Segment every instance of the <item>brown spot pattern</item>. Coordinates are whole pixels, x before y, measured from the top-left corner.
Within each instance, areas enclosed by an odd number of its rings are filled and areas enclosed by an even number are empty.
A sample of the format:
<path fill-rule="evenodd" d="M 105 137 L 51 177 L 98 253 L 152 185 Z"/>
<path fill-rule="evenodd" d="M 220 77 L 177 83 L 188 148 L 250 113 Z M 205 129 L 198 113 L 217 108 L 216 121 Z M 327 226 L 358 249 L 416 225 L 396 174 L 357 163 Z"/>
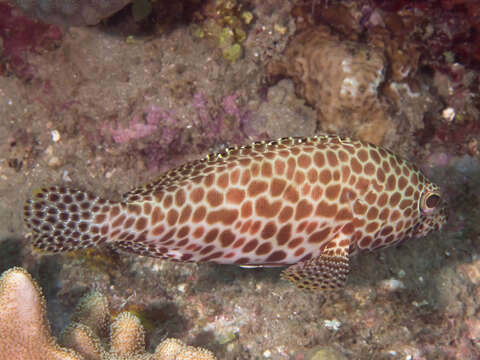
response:
<path fill-rule="evenodd" d="M 299 194 L 295 187 L 289 184 L 285 191 L 284 195 L 284 199 L 292 203 L 296 203 L 299 199 Z"/>
<path fill-rule="evenodd" d="M 148 222 L 147 218 L 143 217 L 139 217 L 136 222 L 135 227 L 137 231 L 143 231 L 147 226 Z"/>
<path fill-rule="evenodd" d="M 264 239 L 268 239 L 273 237 L 276 233 L 277 232 L 277 228 L 274 222 L 268 222 L 263 229 L 261 233 L 261 237 Z"/>
<path fill-rule="evenodd" d="M 327 239 L 330 234 L 331 230 L 332 229 L 328 227 L 322 230 L 312 233 L 308 239 L 309 244 L 310 243 L 321 243 Z"/>
<path fill-rule="evenodd" d="M 248 201 L 244 203 L 241 208 L 241 217 L 244 218 L 249 218 L 252 214 L 252 203 L 249 201 Z"/>
<path fill-rule="evenodd" d="M 282 260 L 286 258 L 287 256 L 287 254 L 282 250 L 279 250 L 275 251 L 268 256 L 266 260 L 266 263 L 273 262 L 277 262 Z"/>
<path fill-rule="evenodd" d="M 265 242 L 267 243 L 264 243 L 258 247 L 255 253 L 260 256 L 263 255 L 265 255 L 271 252 L 272 248 L 272 246 L 270 242 Z"/>
<path fill-rule="evenodd" d="M 229 246 L 234 242 L 235 238 L 235 237 L 234 233 L 230 230 L 226 229 L 228 230 L 225 230 L 221 233 L 219 238 L 220 240 L 221 246 L 225 248 Z"/>
<path fill-rule="evenodd" d="M 262 197 L 258 199 L 257 199 L 255 203 L 255 211 L 258 216 L 269 218 L 272 218 L 276 216 L 280 210 L 282 204 L 280 200 L 274 201 L 270 203 L 266 197 Z"/>
<path fill-rule="evenodd" d="M 337 213 L 337 204 L 334 203 L 330 204 L 324 201 L 323 201 L 318 204 L 316 211 L 316 215 L 322 217 L 330 218 L 334 217 Z"/>
<path fill-rule="evenodd" d="M 206 199 L 208 203 L 211 207 L 216 207 L 222 204 L 223 202 L 223 194 L 219 192 L 214 189 L 210 189 L 207 194 Z"/>
<path fill-rule="evenodd" d="M 248 196 L 251 197 L 255 197 L 262 193 L 266 191 L 268 187 L 267 183 L 265 181 L 261 181 L 255 180 L 251 182 L 248 188 Z"/>
<path fill-rule="evenodd" d="M 286 181 L 282 179 L 278 178 L 273 178 L 270 184 L 270 193 L 272 197 L 280 196 L 285 188 L 286 184 Z"/>
<path fill-rule="evenodd" d="M 319 175 L 319 181 L 325 185 L 326 185 L 330 182 L 332 178 L 332 175 L 330 171 L 331 170 L 325 169 L 321 171 Z"/>
<path fill-rule="evenodd" d="M 417 204 L 422 192 L 431 186 L 419 171 L 385 149 L 355 141 L 326 136 L 315 139 L 285 139 L 274 142 L 259 142 L 252 147 L 230 148 L 220 155 L 210 156 L 168 172 L 151 184 L 133 190 L 125 195 L 123 202 L 114 204 L 87 194 L 60 187 L 46 188 L 36 194 L 31 204 L 24 207 L 24 215 L 28 220 L 27 225 L 42 234 L 34 242 L 44 249 L 57 249 L 66 243 L 72 249 L 84 240 L 87 244 L 107 242 L 111 238 L 123 249 L 146 255 L 166 257 L 184 261 L 233 261 L 246 264 L 253 262 L 279 263 L 293 256 L 300 260 L 310 259 L 336 234 L 343 233 L 350 238 L 342 243 L 331 242 L 333 254 L 338 246 L 354 244 L 349 250 L 382 247 L 415 233 L 423 225 L 419 222 Z M 256 254 L 239 257 L 238 252 Z M 176 255 L 174 248 L 185 253 Z M 54 243 L 43 239 L 56 239 Z"/>
<path fill-rule="evenodd" d="M 227 192 L 226 197 L 226 201 L 229 203 L 238 204 L 242 203 L 245 197 L 245 191 L 241 189 L 235 188 L 230 188 Z"/>
<path fill-rule="evenodd" d="M 244 253 L 248 253 L 254 250 L 258 245 L 258 241 L 256 239 L 252 239 L 254 240 L 250 240 L 242 249 L 243 254 Z"/>
<path fill-rule="evenodd" d="M 203 206 L 199 207 L 194 211 L 192 218 L 192 221 L 195 223 L 202 222 L 205 217 L 207 212 L 205 207 Z"/>
<path fill-rule="evenodd" d="M 234 223 L 234 222 L 238 217 L 238 210 L 234 209 L 219 209 L 221 210 L 211 211 L 209 212 L 206 219 L 207 223 L 210 224 L 221 223 L 225 225 L 230 225 Z"/>
<path fill-rule="evenodd" d="M 309 201 L 305 199 L 302 199 L 297 205 L 295 213 L 295 220 L 297 221 L 310 216 L 313 211 L 313 207 Z"/>

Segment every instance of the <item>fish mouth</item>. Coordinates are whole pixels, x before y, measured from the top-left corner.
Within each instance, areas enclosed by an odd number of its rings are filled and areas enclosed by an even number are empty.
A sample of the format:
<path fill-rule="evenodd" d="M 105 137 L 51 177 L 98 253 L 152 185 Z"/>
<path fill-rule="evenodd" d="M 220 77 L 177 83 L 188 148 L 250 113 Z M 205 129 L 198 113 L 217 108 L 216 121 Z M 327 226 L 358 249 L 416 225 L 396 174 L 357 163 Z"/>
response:
<path fill-rule="evenodd" d="M 445 225 L 448 221 L 448 212 L 446 207 L 442 207 L 434 214 L 426 215 L 422 215 L 419 222 L 415 227 L 413 233 L 415 237 L 423 237 L 433 232 L 440 231 Z"/>

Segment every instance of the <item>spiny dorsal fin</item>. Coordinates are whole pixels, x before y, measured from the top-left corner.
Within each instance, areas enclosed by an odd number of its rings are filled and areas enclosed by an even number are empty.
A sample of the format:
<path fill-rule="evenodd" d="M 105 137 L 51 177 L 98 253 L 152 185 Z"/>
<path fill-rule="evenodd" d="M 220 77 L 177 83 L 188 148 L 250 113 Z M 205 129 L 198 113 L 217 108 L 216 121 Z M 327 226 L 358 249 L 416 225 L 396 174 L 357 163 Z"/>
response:
<path fill-rule="evenodd" d="M 198 160 L 191 161 L 170 170 L 164 173 L 159 177 L 150 183 L 135 188 L 126 193 L 122 197 L 122 202 L 135 202 L 138 194 L 146 195 L 157 191 L 168 190 L 169 187 L 183 181 L 187 181 L 198 175 L 195 170 L 201 168 L 208 166 L 220 167 L 225 165 L 227 162 L 237 160 L 243 157 L 253 157 L 269 151 L 275 151 L 281 148 L 290 147 L 303 144 L 323 144 L 332 143 L 353 144 L 359 142 L 350 138 L 334 135 L 319 135 L 310 137 L 286 137 L 275 140 L 267 140 L 257 141 L 248 145 L 229 147 L 220 152 L 209 154 Z"/>

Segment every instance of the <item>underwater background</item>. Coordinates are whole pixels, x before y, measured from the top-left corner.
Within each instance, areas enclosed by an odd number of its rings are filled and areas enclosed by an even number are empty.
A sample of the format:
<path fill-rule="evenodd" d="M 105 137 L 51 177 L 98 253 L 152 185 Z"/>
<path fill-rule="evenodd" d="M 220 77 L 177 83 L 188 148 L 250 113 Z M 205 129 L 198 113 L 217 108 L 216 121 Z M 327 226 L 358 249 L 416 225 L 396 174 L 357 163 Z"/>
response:
<path fill-rule="evenodd" d="M 102 359 L 121 349 L 109 344 L 107 323 L 126 310 L 137 317 L 144 329 L 125 320 L 124 329 L 134 328 L 133 335 L 145 332 L 145 343 L 125 358 L 147 358 L 165 338 L 177 338 L 187 345 L 209 349 L 214 355 L 181 345 L 182 354 L 177 359 L 305 359 L 480 359 L 480 209 L 479 119 L 480 3 L 474 0 L 250 0 L 139 0 L 81 1 L 0 1 L 0 273 L 16 265 L 27 270 L 42 289 L 52 334 L 56 337 L 77 317 L 79 299 L 95 290 L 95 302 L 102 304 L 102 327 L 91 320 L 105 349 Z M 46 256 L 32 250 L 22 218 L 23 203 L 40 187 L 53 184 L 71 185 L 114 200 L 134 187 L 150 181 L 171 168 L 231 146 L 288 136 L 311 136 L 325 133 L 338 134 L 384 146 L 419 166 L 431 180 L 440 185 L 448 201 L 449 222 L 442 230 L 388 249 L 355 257 L 345 291 L 328 293 L 302 291 L 280 278 L 281 268 L 244 269 L 228 265 L 177 263 L 102 249 Z M 19 301 L 7 295 L 6 282 L 0 285 L 0 319 Z M 54 346 L 46 341 L 33 348 L 30 359 L 41 359 Z M 0 350 L 9 347 L 20 354 L 27 345 L 0 340 Z M 43 303 L 36 303 L 41 314 Z"/>

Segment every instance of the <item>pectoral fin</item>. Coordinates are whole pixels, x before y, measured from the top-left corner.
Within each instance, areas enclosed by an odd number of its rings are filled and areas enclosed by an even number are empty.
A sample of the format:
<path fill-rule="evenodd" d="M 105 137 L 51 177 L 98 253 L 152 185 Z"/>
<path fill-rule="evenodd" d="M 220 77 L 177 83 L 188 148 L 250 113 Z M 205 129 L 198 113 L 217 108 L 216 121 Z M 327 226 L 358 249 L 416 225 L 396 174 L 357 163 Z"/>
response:
<path fill-rule="evenodd" d="M 349 253 L 350 239 L 344 234 L 340 233 L 326 245 L 322 253 L 317 257 L 292 265 L 282 272 L 282 278 L 290 281 L 295 284 L 298 288 L 312 290 L 318 289 L 327 290 L 338 290 L 344 287 L 349 271 Z"/>

